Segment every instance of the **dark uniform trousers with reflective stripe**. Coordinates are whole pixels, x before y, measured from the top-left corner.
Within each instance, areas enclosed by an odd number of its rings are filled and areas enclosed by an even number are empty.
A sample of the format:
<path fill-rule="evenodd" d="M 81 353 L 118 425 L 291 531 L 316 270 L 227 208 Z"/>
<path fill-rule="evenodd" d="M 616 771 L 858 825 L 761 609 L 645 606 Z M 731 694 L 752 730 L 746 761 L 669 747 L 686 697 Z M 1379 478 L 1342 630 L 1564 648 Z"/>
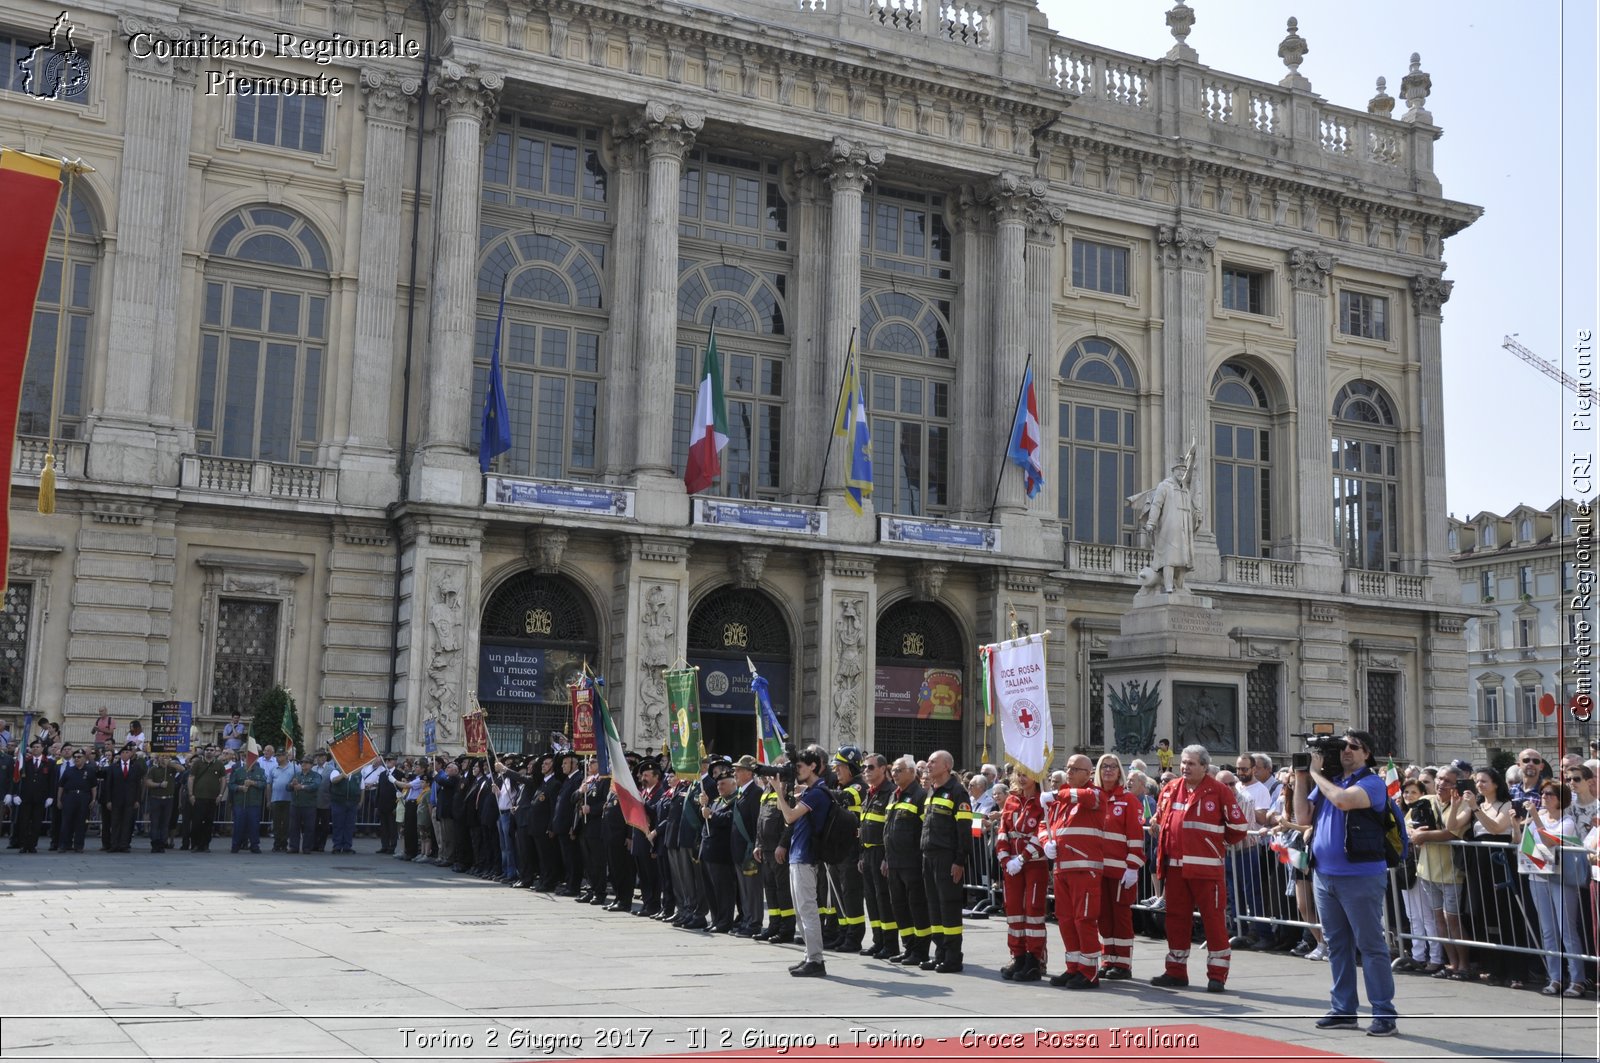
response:
<path fill-rule="evenodd" d="M 941 957 L 950 946 L 959 950 L 962 946 L 963 885 L 952 880 L 952 867 L 958 861 L 954 850 L 923 850 L 922 869 L 933 942 Z"/>
<path fill-rule="evenodd" d="M 881 944 L 886 935 L 892 940 L 898 932 L 898 924 L 895 919 L 889 895 L 889 881 L 880 868 L 884 859 L 883 846 L 863 844 L 862 849 L 862 875 L 867 924 L 872 933 L 874 942 Z"/>

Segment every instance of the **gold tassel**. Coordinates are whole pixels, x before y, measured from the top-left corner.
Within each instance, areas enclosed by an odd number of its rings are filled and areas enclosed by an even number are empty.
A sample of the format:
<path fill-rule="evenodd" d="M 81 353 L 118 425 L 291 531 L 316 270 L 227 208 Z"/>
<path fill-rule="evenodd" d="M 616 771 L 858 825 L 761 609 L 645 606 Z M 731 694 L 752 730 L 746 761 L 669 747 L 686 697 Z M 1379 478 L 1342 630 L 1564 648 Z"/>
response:
<path fill-rule="evenodd" d="M 47 453 L 44 458 L 44 464 L 40 476 L 37 507 L 40 514 L 47 515 L 54 514 L 56 507 L 56 475 L 53 453 Z"/>

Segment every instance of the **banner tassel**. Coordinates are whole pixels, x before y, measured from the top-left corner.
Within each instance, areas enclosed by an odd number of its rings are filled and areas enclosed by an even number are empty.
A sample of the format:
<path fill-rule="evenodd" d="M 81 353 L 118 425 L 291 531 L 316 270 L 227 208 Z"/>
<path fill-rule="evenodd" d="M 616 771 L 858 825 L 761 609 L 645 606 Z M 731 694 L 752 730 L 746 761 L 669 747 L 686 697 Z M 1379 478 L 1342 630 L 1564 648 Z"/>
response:
<path fill-rule="evenodd" d="M 54 514 L 56 510 L 56 480 L 55 461 L 53 453 L 47 452 L 45 456 L 38 489 L 37 511 L 44 516 Z"/>

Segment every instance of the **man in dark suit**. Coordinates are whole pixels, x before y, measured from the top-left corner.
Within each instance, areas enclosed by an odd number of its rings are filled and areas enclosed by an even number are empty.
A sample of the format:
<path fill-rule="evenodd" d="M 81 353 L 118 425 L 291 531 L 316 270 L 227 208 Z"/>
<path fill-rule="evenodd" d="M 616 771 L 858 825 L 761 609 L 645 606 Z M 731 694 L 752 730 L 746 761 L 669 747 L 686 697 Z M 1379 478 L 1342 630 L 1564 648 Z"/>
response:
<path fill-rule="evenodd" d="M 762 788 L 756 781 L 754 772 L 757 764 L 754 758 L 747 754 L 734 764 L 734 772 L 736 785 L 735 814 L 736 819 L 731 840 L 734 867 L 737 875 L 738 901 L 740 916 L 734 930 L 735 936 L 752 937 L 761 930 L 764 919 L 762 904 L 762 882 L 759 865 L 754 858 L 758 821 L 761 805 Z"/>
<path fill-rule="evenodd" d="M 539 758 L 537 770 L 527 779 L 527 785 L 536 788 L 528 823 L 528 830 L 536 843 L 538 859 L 538 892 L 553 892 L 561 873 L 560 847 L 553 828 L 555 808 L 564 781 L 556 767 L 557 762 L 553 754 L 544 754 Z"/>
<path fill-rule="evenodd" d="M 89 763 L 83 750 L 77 749 L 72 752 L 71 762 L 62 768 L 57 781 L 57 804 L 62 810 L 60 848 L 66 851 L 82 852 L 84 848 L 88 811 L 95 801 L 96 785 L 96 767 Z"/>
<path fill-rule="evenodd" d="M 394 778 L 396 759 L 393 753 L 385 756 L 382 765 L 369 771 L 367 778 L 375 792 L 379 828 L 380 854 L 393 854 L 399 840 L 398 825 L 396 816 L 397 790 Z"/>
<path fill-rule="evenodd" d="M 660 913 L 662 889 L 659 852 L 657 846 L 656 830 L 659 800 L 662 792 L 662 772 L 657 759 L 651 757 L 641 759 L 637 771 L 642 802 L 651 829 L 649 835 L 636 829 L 630 832 L 630 846 L 637 866 L 642 908 L 634 914 L 645 917 L 654 917 Z"/>
<path fill-rule="evenodd" d="M 585 888 L 578 898 L 580 902 L 603 906 L 608 903 L 608 878 L 607 853 L 602 821 L 609 794 L 610 779 L 598 776 L 598 761 L 591 757 L 586 766 L 587 773 L 579 791 L 579 842 L 584 855 Z"/>
<path fill-rule="evenodd" d="M 29 743 L 26 754 L 23 759 L 15 792 L 21 803 L 14 806 L 19 848 L 22 853 L 36 853 L 41 825 L 54 801 L 54 790 L 57 773 L 55 763 L 44 754 L 43 743 L 37 739 Z"/>
<path fill-rule="evenodd" d="M 570 896 L 578 893 L 581 885 L 583 868 L 576 832 L 578 791 L 583 779 L 577 756 L 569 752 L 562 756 L 560 774 L 564 777 L 557 799 L 551 822 L 551 829 L 559 846 L 565 879 L 554 893 L 558 896 Z"/>
<path fill-rule="evenodd" d="M 111 817 L 108 848 L 110 852 L 130 852 L 135 815 L 143 792 L 144 763 L 133 759 L 134 747 L 128 744 L 121 750 L 117 759 L 111 763 L 100 780 Z"/>

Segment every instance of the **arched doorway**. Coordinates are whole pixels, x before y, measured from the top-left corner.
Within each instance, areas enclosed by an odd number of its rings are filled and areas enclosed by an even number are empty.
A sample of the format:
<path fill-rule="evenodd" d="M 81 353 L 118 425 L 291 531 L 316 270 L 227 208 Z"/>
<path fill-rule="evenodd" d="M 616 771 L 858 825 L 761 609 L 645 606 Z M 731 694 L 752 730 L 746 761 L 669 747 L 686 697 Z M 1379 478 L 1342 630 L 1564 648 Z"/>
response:
<path fill-rule="evenodd" d="M 875 715 L 874 750 L 892 758 L 909 752 L 920 759 L 941 748 L 950 751 L 958 763 L 966 763 L 961 720 L 966 693 L 963 645 L 959 629 L 947 610 L 935 603 L 906 599 L 887 608 L 877 622 L 874 711 Z"/>
<path fill-rule="evenodd" d="M 746 657 L 768 681 L 774 711 L 786 731 L 790 728 L 789 704 L 792 690 L 791 645 L 788 627 L 778 606 L 761 591 L 726 586 L 710 593 L 696 606 L 690 618 L 687 636 L 688 663 L 699 668 L 703 740 L 708 752 L 736 757 L 756 751 L 754 699 Z"/>
<path fill-rule="evenodd" d="M 488 713 L 490 739 L 496 751 L 529 753 L 548 748 L 553 731 L 571 736 L 571 723 L 567 684 L 580 673 L 584 663 L 598 660 L 597 626 L 586 596 L 568 577 L 526 571 L 513 576 L 492 593 L 484 609 L 480 633 L 478 699 Z"/>

